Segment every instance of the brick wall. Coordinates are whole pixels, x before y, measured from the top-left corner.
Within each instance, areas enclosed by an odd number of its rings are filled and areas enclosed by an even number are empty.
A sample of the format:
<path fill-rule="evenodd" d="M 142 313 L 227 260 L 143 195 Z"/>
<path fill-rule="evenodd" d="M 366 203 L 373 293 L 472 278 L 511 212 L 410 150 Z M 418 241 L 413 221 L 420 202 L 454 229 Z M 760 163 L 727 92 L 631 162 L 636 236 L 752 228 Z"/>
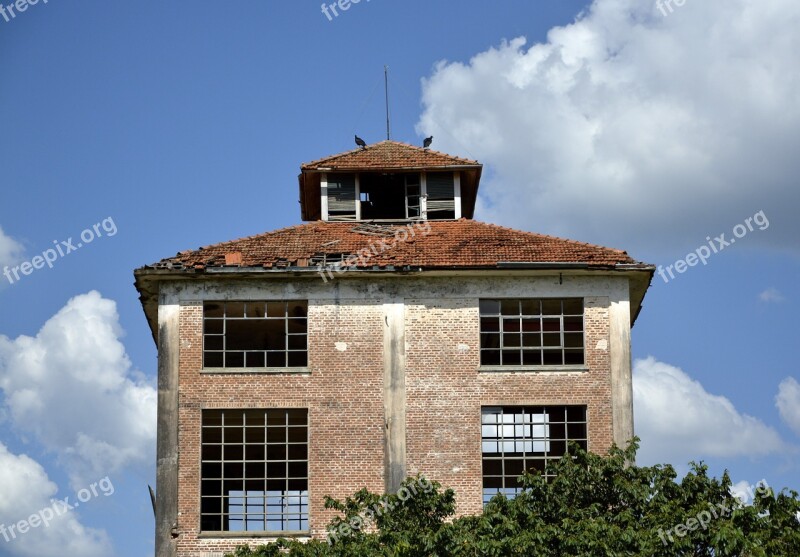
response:
<path fill-rule="evenodd" d="M 472 513 L 481 511 L 480 406 L 488 405 L 587 404 L 590 451 L 605 452 L 612 442 L 611 393 L 608 346 L 609 324 L 609 296 L 585 296 L 586 361 L 590 370 L 581 372 L 479 372 L 478 297 L 503 295 L 494 283 L 455 289 L 444 282 L 421 282 L 382 287 L 366 283 L 339 291 L 321 283 L 305 288 L 246 286 L 216 287 L 213 294 L 189 289 L 178 293 L 180 304 L 178 555 L 197 557 L 230 551 L 243 542 L 260 543 L 267 540 L 202 537 L 199 532 L 200 470 L 200 417 L 203 408 L 307 408 L 309 413 L 309 480 L 311 536 L 322 537 L 333 514 L 323 509 L 323 496 L 342 498 L 364 487 L 377 492 L 384 491 L 384 302 L 405 301 L 407 474 L 421 473 L 457 491 L 458 513 Z M 309 299 L 309 365 L 306 373 L 206 373 L 202 369 L 202 298 L 222 299 Z M 507 293 L 515 296 L 532 289 L 526 283 L 510 283 Z M 619 285 L 598 284 L 594 291 L 607 292 Z M 564 295 L 576 295 L 587 282 L 580 282 Z"/>
<path fill-rule="evenodd" d="M 501 405 L 586 405 L 588 409 L 589 449 L 596 452 L 606 452 L 612 441 L 610 372 L 607 350 L 596 349 L 598 342 L 608 339 L 607 299 L 593 297 L 586 300 L 585 321 L 588 372 L 479 372 L 478 299 L 442 300 L 409 300 L 407 308 L 407 408 L 408 470 L 410 474 L 423 473 L 428 477 L 456 490 L 458 513 L 476 513 L 482 510 L 481 407 Z"/>

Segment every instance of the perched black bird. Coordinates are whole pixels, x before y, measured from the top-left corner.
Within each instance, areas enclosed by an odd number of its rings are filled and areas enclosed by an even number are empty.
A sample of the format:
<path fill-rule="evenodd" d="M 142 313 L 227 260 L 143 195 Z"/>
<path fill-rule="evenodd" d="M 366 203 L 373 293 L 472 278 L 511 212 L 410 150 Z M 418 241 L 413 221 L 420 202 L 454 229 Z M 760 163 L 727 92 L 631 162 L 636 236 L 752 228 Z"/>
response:
<path fill-rule="evenodd" d="M 433 141 L 433 136 L 429 136 L 431 137 L 426 138 L 423 143 L 423 147 L 424 149 L 428 149 L 431 145 Z"/>
<path fill-rule="evenodd" d="M 366 142 L 362 139 L 356 135 L 355 136 L 355 141 L 356 145 L 362 148 L 362 149 L 366 149 Z"/>

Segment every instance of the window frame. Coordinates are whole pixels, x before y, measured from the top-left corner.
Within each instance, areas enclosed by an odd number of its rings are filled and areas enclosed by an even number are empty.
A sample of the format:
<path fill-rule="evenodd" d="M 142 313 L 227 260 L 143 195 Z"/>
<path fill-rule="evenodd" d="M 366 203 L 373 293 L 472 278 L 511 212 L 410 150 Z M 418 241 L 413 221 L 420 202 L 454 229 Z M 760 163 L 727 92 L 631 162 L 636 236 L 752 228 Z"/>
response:
<path fill-rule="evenodd" d="M 308 408 L 288 408 L 205 408 L 201 410 L 201 419 L 198 493 L 198 527 L 199 537 L 219 538 L 256 537 L 304 537 L 310 535 L 311 514 L 309 486 L 310 470 L 310 413 Z M 264 481 L 262 513 L 251 513 L 256 515 L 262 514 L 265 528 L 269 523 L 270 517 L 278 516 L 281 523 L 288 522 L 287 516 L 297 516 L 301 529 L 266 530 L 246 529 L 250 522 L 247 510 L 249 493 L 255 491 L 247 489 L 245 485 L 247 481 Z M 244 500 L 239 506 L 245 506 L 242 522 L 246 528 L 241 530 L 216 530 L 203 528 L 205 517 L 219 515 L 222 527 L 231 522 L 231 499 Z M 225 461 L 225 413 L 234 414 L 241 413 L 241 425 L 235 424 L 228 427 L 232 430 L 241 428 L 241 442 L 231 441 L 230 446 L 242 446 L 242 459 L 233 458 Z M 225 462 L 234 465 L 241 463 L 242 471 L 242 497 L 234 497 L 225 492 Z M 266 511 L 269 507 L 267 485 L 270 481 L 283 481 L 287 488 L 278 496 L 282 502 L 281 513 L 271 515 Z M 284 477 L 268 478 L 269 462 L 286 464 Z M 247 463 L 264 465 L 263 478 L 246 478 Z M 290 478 L 289 463 L 305 463 L 305 477 Z M 221 512 L 204 512 L 204 501 L 221 498 Z M 291 459 L 289 446 L 305 445 L 305 460 Z M 264 413 L 264 425 L 247 426 L 247 413 L 253 414 Z M 292 497 L 301 499 L 298 512 L 287 512 L 283 500 Z M 305 441 L 299 442 L 290 440 L 289 428 L 297 429 L 301 427 L 305 428 Z M 203 470 L 206 464 L 210 465 L 219 464 L 221 478 L 206 477 Z M 269 429 L 285 429 L 284 441 L 269 443 Z M 263 459 L 247 459 L 247 448 L 264 446 Z M 204 490 L 204 483 L 217 480 L 220 484 L 220 495 L 208 494 Z M 206 430 L 219 429 L 222 436 L 218 442 L 205 442 Z M 250 442 L 248 431 L 263 429 L 264 443 Z M 269 446 L 285 448 L 283 459 L 270 460 Z M 205 447 L 220 446 L 220 459 L 205 458 Z M 221 425 L 206 423 L 206 416 L 214 412 L 220 413 Z M 305 490 L 288 490 L 288 484 L 292 481 L 305 480 Z M 303 416 L 304 424 L 291 423 L 290 413 Z M 277 414 L 283 414 L 284 425 L 270 424 Z M 301 491 L 301 495 L 294 495 L 290 491 Z M 260 505 L 252 503 L 255 509 Z"/>
<path fill-rule="evenodd" d="M 425 179 L 425 218 L 432 221 L 446 221 L 460 218 L 460 196 L 460 183 L 457 172 L 449 171 L 427 171 Z M 451 188 L 452 196 L 448 190 L 448 195 L 441 195 L 443 188 Z"/>
<path fill-rule="evenodd" d="M 548 464 L 567 456 L 570 443 L 577 442 L 584 450 L 588 450 L 590 438 L 589 431 L 589 410 L 586 404 L 524 404 L 520 405 L 482 405 L 480 411 L 481 439 L 481 491 L 484 508 L 491 498 L 501 493 L 512 499 L 523 490 L 519 486 L 507 487 L 506 482 L 515 482 L 523 474 L 506 473 L 508 463 L 522 460 L 521 469 L 530 471 L 534 467 L 528 466 L 528 462 L 542 462 L 541 468 L 546 478 L 551 479 L 556 476 L 547 473 Z M 500 462 L 501 475 L 487 473 L 486 462 Z M 501 487 L 487 487 L 487 478 L 500 479 Z M 556 456 L 551 456 L 553 444 L 564 449 Z M 534 451 L 538 443 L 544 443 L 546 447 L 544 451 Z M 541 427 L 545 434 L 537 436 L 533 434 L 536 427 Z M 492 427 L 496 428 L 494 437 L 485 435 Z M 493 421 L 485 419 L 487 415 L 501 416 Z M 505 452 L 508 444 L 513 445 L 514 452 Z M 491 444 L 495 444 L 496 451 L 486 451 L 487 445 L 491 448 Z M 570 435 L 571 430 L 576 433 L 582 429 L 583 435 Z M 542 416 L 542 421 L 534 420 L 532 416 Z M 530 428 L 530 435 L 525 436 L 525 427 Z M 505 436 L 507 429 L 513 430 L 511 436 Z M 555 436 L 552 432 L 562 430 L 563 434 Z M 498 490 L 493 493 L 487 496 L 487 490 Z M 577 412 L 580 419 L 571 419 Z M 515 451 L 522 444 L 522 452 Z M 514 416 L 507 421 L 504 416 Z M 501 455 L 494 458 L 486 455 Z M 563 416 L 562 420 L 558 419 L 559 414 Z M 517 436 L 521 428 L 523 433 Z M 556 419 L 551 418 L 555 413 Z"/>
<path fill-rule="evenodd" d="M 369 199 L 368 185 L 363 176 L 381 173 L 377 170 L 351 171 L 332 171 L 321 173 L 320 184 L 320 198 L 321 220 L 333 222 L 355 222 L 365 220 L 372 222 L 391 222 L 424 220 L 439 221 L 457 220 L 462 218 L 461 172 L 457 170 L 433 169 L 425 170 L 397 170 L 390 173 L 405 175 L 402 186 L 404 200 L 402 214 L 398 209 L 398 216 L 389 218 L 363 217 L 364 194 Z M 440 196 L 435 185 L 443 177 L 448 177 L 452 183 L 452 195 Z M 355 184 L 355 208 L 351 210 L 349 195 L 341 196 L 342 184 L 350 185 L 351 176 Z M 418 193 L 409 194 L 409 188 L 418 187 Z M 428 189 L 429 177 L 432 184 Z M 409 184 L 409 177 L 414 179 Z"/>
<path fill-rule="evenodd" d="M 351 222 L 360 220 L 360 191 L 359 174 L 355 172 L 337 172 L 323 174 L 321 185 L 323 196 L 326 216 L 325 220 L 333 222 Z M 350 185 L 350 178 L 352 178 L 353 195 L 351 211 L 349 206 L 350 200 L 344 197 Z"/>
<path fill-rule="evenodd" d="M 405 201 L 405 216 L 407 220 L 419 220 L 423 219 L 423 202 L 424 200 L 422 174 L 420 173 L 406 173 L 405 178 L 405 189 L 404 193 Z M 416 187 L 417 194 L 408 192 Z M 412 203 L 412 198 L 417 201 Z M 415 180 L 411 180 L 408 178 L 414 178 Z M 416 214 L 411 213 L 416 212 Z"/>
<path fill-rule="evenodd" d="M 307 373 L 309 369 L 308 314 L 309 303 L 307 299 L 277 300 L 203 300 L 202 313 L 201 373 Z M 228 349 L 228 321 L 242 322 L 259 320 L 263 322 L 265 335 L 268 331 L 266 327 L 271 322 L 283 321 L 283 348 L 237 349 Z M 242 354 L 242 366 L 226 366 L 229 353 Z M 252 354 L 257 358 L 257 354 L 262 354 L 264 365 L 247 365 L 248 354 Z M 242 316 L 228 316 L 228 305 L 239 305 L 243 307 Z M 221 305 L 222 314 L 209 316 L 206 311 L 210 305 Z M 272 310 L 270 305 L 283 304 L 283 316 L 269 315 Z M 303 306 L 304 316 L 300 317 L 289 315 L 290 309 L 298 305 Z M 220 366 L 208 365 L 209 355 L 219 355 L 222 360 Z M 248 316 L 250 306 L 263 306 L 262 315 Z M 276 360 L 282 352 L 283 365 L 270 365 L 270 353 Z M 208 342 L 213 339 L 221 339 L 221 348 L 208 348 Z M 290 331 L 290 325 L 299 325 L 300 320 L 304 322 L 304 331 Z M 220 322 L 223 330 L 214 329 L 209 333 L 209 321 L 218 326 Z M 301 358 L 302 364 L 291 365 L 291 358 Z M 294 342 L 304 343 L 304 348 L 291 347 Z"/>
<path fill-rule="evenodd" d="M 492 372 L 547 371 L 585 372 L 589 369 L 587 362 L 586 307 L 585 298 L 578 296 L 558 297 L 481 297 L 478 301 L 478 321 L 479 371 Z M 544 303 L 551 304 L 559 301 L 561 308 L 560 313 L 551 313 L 544 309 Z M 517 320 L 519 328 L 515 331 L 504 331 L 504 320 Z M 580 313 L 565 313 L 565 303 L 580 303 Z M 519 357 L 510 363 L 504 363 L 504 352 L 518 352 Z M 519 310 L 515 313 L 504 313 L 503 304 L 516 303 Z M 548 353 L 560 351 L 560 363 L 547 362 Z M 523 306 L 538 303 L 538 314 L 526 314 Z M 544 335 L 552 337 L 556 332 L 559 336 L 559 343 L 548 345 Z M 499 308 L 494 312 L 485 312 L 484 305 L 497 302 Z M 497 352 L 498 361 L 487 361 L 483 355 L 488 352 Z M 496 320 L 496 329 L 484 329 L 484 320 Z M 531 324 L 538 320 L 538 330 L 525 331 L 525 321 Z M 580 336 L 580 346 L 574 345 L 566 346 L 565 334 L 569 336 L 572 343 Z M 538 335 L 538 345 L 525 345 L 526 338 L 533 339 L 533 335 Z M 580 361 L 567 363 L 567 352 L 572 356 L 580 354 Z M 545 320 L 552 325 L 557 318 L 558 322 L 558 329 L 548 330 Z M 506 344 L 504 339 L 506 334 L 512 339 L 519 341 L 515 344 Z M 496 335 L 497 346 L 490 345 L 486 342 Z M 565 325 L 565 318 L 572 322 L 568 330 Z M 580 328 L 575 328 L 577 318 L 580 318 Z M 532 358 L 525 362 L 526 357 Z"/>

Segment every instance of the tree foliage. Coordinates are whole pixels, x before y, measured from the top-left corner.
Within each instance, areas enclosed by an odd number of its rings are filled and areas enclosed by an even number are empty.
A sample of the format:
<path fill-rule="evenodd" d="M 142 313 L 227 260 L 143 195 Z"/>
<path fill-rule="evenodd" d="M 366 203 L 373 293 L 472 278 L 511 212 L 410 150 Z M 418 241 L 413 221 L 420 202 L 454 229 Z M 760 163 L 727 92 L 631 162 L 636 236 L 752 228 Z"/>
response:
<path fill-rule="evenodd" d="M 705 464 L 692 462 L 692 471 L 679 481 L 672 465 L 641 467 L 633 465 L 639 440 L 634 440 L 627 449 L 613 448 L 608 456 L 599 456 L 571 446 L 571 458 L 560 459 L 550 470 L 557 475 L 549 480 L 540 475 L 525 474 L 522 479 L 525 490 L 512 500 L 498 495 L 486 507 L 482 514 L 454 519 L 455 493 L 421 477 L 406 479 L 406 492 L 381 497 L 364 489 L 342 502 L 326 498 L 326 506 L 342 513 L 329 524 L 329 541 L 313 540 L 307 543 L 285 539 L 255 548 L 243 546 L 236 550 L 234 557 L 361 557 L 366 556 L 409 557 L 610 556 L 674 557 L 679 556 L 740 557 L 797 557 L 800 553 L 800 501 L 796 492 L 784 490 L 778 493 L 764 485 L 757 490 L 752 502 L 745 504 L 731 494 L 731 482 L 727 472 L 719 480 L 708 476 Z"/>

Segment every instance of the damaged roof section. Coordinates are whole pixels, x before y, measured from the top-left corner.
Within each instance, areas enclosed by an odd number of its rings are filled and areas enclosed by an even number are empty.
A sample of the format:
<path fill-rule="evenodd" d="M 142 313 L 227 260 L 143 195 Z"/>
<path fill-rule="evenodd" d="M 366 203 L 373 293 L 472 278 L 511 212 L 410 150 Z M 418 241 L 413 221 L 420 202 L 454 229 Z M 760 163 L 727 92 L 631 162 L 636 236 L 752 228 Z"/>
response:
<path fill-rule="evenodd" d="M 444 221 L 420 221 L 389 224 L 317 221 L 183 252 L 135 270 L 136 283 L 155 338 L 157 331 L 158 284 L 161 280 L 210 278 L 216 273 L 231 273 L 242 277 L 255 274 L 274 277 L 303 275 L 313 276 L 331 269 L 345 269 L 360 271 L 349 276 L 359 276 L 361 272 L 398 273 L 481 271 L 503 270 L 509 272 L 524 270 L 566 272 L 624 272 L 630 279 L 631 323 L 635 321 L 654 271 L 654 266 L 636 261 L 623 251 L 535 233 L 521 231 L 467 219 Z"/>
<path fill-rule="evenodd" d="M 354 266 L 364 268 L 410 267 L 425 269 L 486 269 L 509 268 L 515 265 L 536 264 L 555 267 L 572 264 L 593 268 L 613 268 L 621 265 L 649 267 L 636 261 L 623 251 L 534 233 L 520 231 L 467 219 L 453 221 L 424 221 L 400 224 L 379 224 L 317 221 L 201 248 L 182 252 L 141 269 L 189 271 L 229 267 L 268 269 L 304 268 L 316 266 L 320 260 L 335 261 L 369 250 L 370 256 L 359 260 Z"/>

